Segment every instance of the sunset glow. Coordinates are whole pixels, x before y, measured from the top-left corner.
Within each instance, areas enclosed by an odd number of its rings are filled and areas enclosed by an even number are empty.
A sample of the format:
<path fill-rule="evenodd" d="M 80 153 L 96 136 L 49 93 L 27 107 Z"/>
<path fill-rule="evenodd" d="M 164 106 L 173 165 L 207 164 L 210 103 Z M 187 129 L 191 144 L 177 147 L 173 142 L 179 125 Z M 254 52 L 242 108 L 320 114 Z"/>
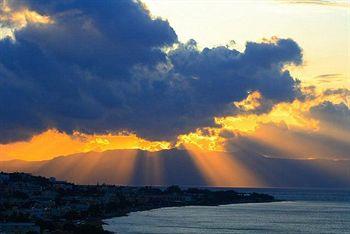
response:
<path fill-rule="evenodd" d="M 139 151 L 146 172 L 141 176 L 149 184 L 164 184 L 166 179 L 164 161 L 152 156 L 171 150 L 184 150 L 208 184 L 216 186 L 268 186 L 268 181 L 241 159 L 241 155 L 261 157 L 261 160 L 275 158 L 302 160 L 349 160 L 350 140 L 350 33 L 350 6 L 344 1 L 183 1 L 112 1 L 108 7 L 94 3 L 79 5 L 69 1 L 61 5 L 57 3 L 37 4 L 33 2 L 0 0 L 0 113 L 0 161 L 18 160 L 31 161 L 51 160 L 61 156 L 73 157 L 69 163 L 62 163 L 56 170 L 60 175 L 77 163 L 74 155 L 99 153 L 122 150 L 112 178 L 121 178 L 123 184 L 131 183 L 137 167 Z M 73 175 L 78 181 L 94 172 L 96 165 L 106 163 L 100 154 L 82 165 L 84 169 Z M 328 168 L 320 162 L 318 167 Z"/>
<path fill-rule="evenodd" d="M 186 150 L 190 155 L 191 158 L 208 183 L 213 186 L 232 187 L 243 187 L 248 184 L 254 187 L 262 187 L 265 185 L 254 173 L 254 169 L 250 168 L 247 168 L 240 162 L 233 157 L 232 158 L 232 154 L 224 153 L 220 153 L 212 151 L 203 152 L 203 150 L 199 149 L 192 145 L 185 145 L 184 146 Z"/>
<path fill-rule="evenodd" d="M 100 152 L 108 150 L 121 149 L 139 149 L 151 151 L 157 151 L 170 148 L 171 144 L 167 142 L 154 142 L 141 139 L 133 134 L 119 134 L 111 135 L 113 134 L 101 135 L 89 135 L 76 132 L 72 135 L 60 132 L 54 129 L 51 129 L 33 137 L 32 140 L 2 145 L 0 145 L 0 151 L 4 160 L 18 159 L 27 160 L 44 160 L 51 159 L 58 156 L 94 151 L 96 152 Z"/>

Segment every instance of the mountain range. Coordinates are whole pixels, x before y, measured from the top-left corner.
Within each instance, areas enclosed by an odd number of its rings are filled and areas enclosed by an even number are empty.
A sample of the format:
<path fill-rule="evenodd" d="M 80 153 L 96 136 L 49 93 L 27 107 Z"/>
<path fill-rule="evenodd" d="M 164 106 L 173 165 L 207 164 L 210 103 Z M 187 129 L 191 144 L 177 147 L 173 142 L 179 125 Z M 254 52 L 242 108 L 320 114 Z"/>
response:
<path fill-rule="evenodd" d="M 92 184 L 101 183 L 127 185 L 165 185 L 198 186 L 241 187 L 326 187 L 341 188 L 350 186 L 350 160 L 306 159 L 296 159 L 274 158 L 267 157 L 254 152 L 240 151 L 228 153 L 199 151 L 195 152 L 179 149 L 172 149 L 155 152 L 139 150 L 114 150 L 102 152 L 91 152 L 57 157 L 51 160 L 39 161 L 24 161 L 20 160 L 0 161 L 0 170 L 7 172 L 23 172 L 55 178 L 80 184 Z"/>

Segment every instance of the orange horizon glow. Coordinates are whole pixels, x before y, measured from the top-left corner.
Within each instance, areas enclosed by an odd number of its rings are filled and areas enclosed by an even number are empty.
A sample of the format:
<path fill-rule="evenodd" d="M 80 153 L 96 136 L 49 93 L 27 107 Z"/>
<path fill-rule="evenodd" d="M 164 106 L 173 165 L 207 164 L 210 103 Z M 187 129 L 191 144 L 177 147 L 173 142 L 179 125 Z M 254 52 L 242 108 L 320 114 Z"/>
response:
<path fill-rule="evenodd" d="M 21 141 L 5 144 L 0 144 L 0 161 L 18 159 L 30 161 L 39 160 L 48 160 L 55 157 L 79 153 L 84 153 L 92 151 L 101 152 L 109 150 L 124 149 L 139 149 L 152 152 L 179 147 L 186 145 L 191 145 L 205 151 L 225 151 L 225 144 L 227 140 L 220 135 L 223 131 L 227 131 L 237 134 L 243 134 L 253 139 L 272 146 L 280 147 L 279 139 L 282 136 L 272 131 L 264 132 L 261 131 L 261 126 L 272 124 L 278 126 L 285 126 L 286 129 L 301 131 L 307 133 L 314 133 L 323 134 L 343 141 L 349 137 L 349 133 L 341 129 L 337 129 L 330 125 L 319 121 L 310 117 L 309 112 L 310 108 L 325 101 L 330 101 L 333 103 L 344 103 L 349 106 L 349 98 L 341 94 L 326 95 L 316 94 L 314 99 L 304 101 L 296 100 L 291 103 L 281 103 L 274 106 L 270 112 L 261 114 L 241 114 L 234 116 L 215 118 L 216 123 L 221 127 L 204 128 L 185 134 L 178 136 L 177 142 L 157 141 L 151 141 L 143 139 L 134 134 L 129 133 L 87 134 L 76 132 L 69 134 L 54 129 L 50 129 L 34 136 L 29 141 Z M 259 108 L 263 99 L 259 92 L 253 92 L 243 101 L 233 103 L 244 111 L 254 111 L 254 109 Z M 290 142 L 293 147 L 286 147 L 295 152 L 299 152 L 297 144 Z M 293 142 L 299 142 L 294 135 Z"/>
<path fill-rule="evenodd" d="M 99 152 L 120 149 L 138 149 L 145 150 L 144 166 L 145 172 L 143 179 L 147 184 L 160 185 L 164 183 L 164 167 L 161 157 L 155 157 L 149 153 L 174 148 L 180 148 L 186 150 L 191 160 L 208 185 L 213 186 L 242 187 L 246 186 L 261 187 L 269 185 L 256 174 L 253 168 L 248 167 L 235 156 L 235 149 L 250 149 L 246 142 L 241 142 L 241 137 L 274 150 L 277 154 L 266 153 L 268 157 L 282 157 L 298 159 L 305 159 L 331 157 L 331 159 L 344 158 L 335 154 L 337 150 L 312 139 L 299 137 L 297 133 L 310 134 L 317 134 L 333 138 L 350 145 L 350 136 L 348 132 L 342 129 L 338 129 L 324 122 L 311 118 L 309 112 L 310 108 L 326 101 L 349 104 L 348 97 L 341 94 L 324 95 L 318 94 L 312 99 L 303 101 L 297 100 L 291 103 L 281 103 L 274 106 L 270 112 L 262 114 L 255 114 L 250 112 L 260 107 L 260 102 L 264 99 L 259 93 L 253 92 L 244 101 L 233 103 L 248 113 L 214 119 L 220 127 L 210 127 L 198 129 L 192 132 L 178 136 L 177 142 L 155 141 L 149 141 L 141 138 L 134 134 L 127 133 L 103 134 L 86 134 L 75 131 L 72 135 L 51 129 L 32 137 L 29 141 L 24 141 L 5 144 L 0 144 L 0 161 L 19 159 L 30 161 L 37 160 L 48 160 L 58 156 L 84 153 L 88 156 L 93 156 L 82 162 L 78 162 L 78 157 L 69 157 L 69 161 L 55 169 L 55 174 L 60 175 L 70 172 L 77 181 L 84 181 L 84 176 L 89 177 L 94 174 L 94 167 L 103 165 L 107 162 L 101 154 L 88 153 L 92 151 Z M 106 180 L 116 180 L 126 185 L 131 183 L 137 166 L 137 151 L 120 151 L 115 165 L 104 165 L 108 167 L 113 166 L 115 173 L 107 175 Z M 325 165 L 316 162 L 315 166 L 330 174 L 337 174 Z M 226 131 L 233 133 L 233 138 L 227 138 L 221 134 Z M 79 163 L 81 170 L 75 172 L 73 166 Z M 264 149 L 257 154 L 265 156 Z M 231 148 L 227 148 L 227 143 L 231 144 Z"/>
<path fill-rule="evenodd" d="M 123 30 L 109 33 L 108 29 L 119 22 L 119 18 L 111 19 L 109 27 L 100 27 L 107 22 L 96 20 L 87 9 L 79 9 L 73 4 L 63 11 L 50 10 L 23 2 L 12 4 L 11 0 L 0 0 L 0 40 L 19 44 L 7 48 L 16 55 L 11 61 L 4 57 L 4 64 L 0 64 L 0 73 L 6 76 L 4 103 L 10 105 L 9 115 L 4 115 L 0 128 L 5 130 L 3 142 L 31 133 L 21 121 L 27 117 L 13 115 L 27 113 L 36 132 L 27 139 L 0 144 L 0 170 L 9 170 L 18 165 L 35 165 L 30 173 L 35 173 L 49 164 L 44 173 L 59 178 L 65 175 L 81 183 L 88 182 L 88 178 L 124 185 L 143 183 L 149 185 L 163 185 L 178 172 L 171 169 L 181 167 L 186 175 L 188 170 L 197 170 L 195 176 L 205 181 L 208 186 L 227 187 L 266 187 L 275 174 L 266 176 L 271 161 L 298 160 L 329 175 L 342 176 L 329 164 L 338 160 L 350 160 L 350 115 L 350 62 L 349 6 L 319 1 L 268 0 L 264 1 L 219 1 L 166 1 L 142 0 L 136 3 L 145 8 L 142 19 L 134 22 L 151 25 L 149 33 L 127 34 L 122 39 L 116 34 L 128 31 L 130 24 L 122 24 Z M 154 124 L 160 123 L 158 131 L 168 126 L 164 133 L 184 131 L 170 139 L 166 138 L 151 139 L 138 135 L 137 129 L 146 129 L 150 132 L 158 127 Z M 74 47 L 83 37 L 75 32 L 79 24 L 84 24 L 84 32 L 91 37 L 86 46 Z M 55 64 L 68 66 L 68 73 L 64 70 L 56 75 L 67 79 L 68 83 L 58 82 L 58 90 L 49 78 L 56 79 L 54 72 L 61 67 Z M 33 65 L 39 67 L 33 72 L 29 68 L 32 64 L 20 59 L 31 55 L 43 58 Z M 69 35 L 67 48 L 59 45 L 62 34 Z M 97 126 L 102 131 L 89 133 L 71 127 L 80 126 L 91 131 Z M 259 63 L 265 56 L 273 58 L 276 53 L 276 62 Z M 40 70 L 41 61 L 49 61 L 52 67 Z M 165 119 L 182 104 L 181 113 Z M 267 43 L 260 52 L 260 44 L 255 48 L 249 42 Z M 131 48 L 137 51 L 129 58 L 124 52 Z M 144 52 L 149 54 L 153 63 L 145 63 Z M 214 63 L 213 69 L 203 69 L 205 63 Z M 185 42 L 196 39 L 192 49 L 181 49 L 193 44 Z M 282 37 L 294 43 L 279 44 Z M 295 99 L 284 102 L 279 99 L 287 96 Z M 165 21 L 149 21 L 147 14 L 153 19 L 161 18 Z M 124 131 L 115 131 L 120 127 L 132 126 Z M 149 108 L 147 119 L 140 116 L 148 110 L 143 108 Z M 49 95 L 54 97 L 42 103 L 42 99 Z M 79 96 L 73 104 L 65 101 Z M 20 131 L 8 138 L 9 131 Z M 283 172 L 287 163 L 277 169 Z M 294 89 L 292 94 L 280 92 Z M 72 86 L 67 96 L 65 88 Z M 120 74 L 113 74 L 122 66 Z M 204 126 L 208 119 L 213 123 Z M 23 92 L 14 97 L 13 92 Z M 224 79 L 215 79 L 222 74 Z M 61 95 L 65 99 L 59 104 Z M 76 108 L 83 103 L 83 109 Z M 237 57 L 239 63 L 232 62 Z M 157 81 L 162 81 L 159 89 Z M 159 105 L 151 106 L 160 100 Z M 166 153 L 161 151 L 175 149 Z M 184 58 L 184 63 L 177 63 Z"/>
<path fill-rule="evenodd" d="M 158 151 L 164 149 L 169 149 L 171 145 L 169 142 L 159 141 L 148 141 L 140 138 L 133 134 L 103 134 L 99 135 L 97 134 L 91 135 L 75 132 L 71 135 L 59 131 L 55 129 L 51 129 L 34 136 L 28 141 L 23 141 L 6 144 L 0 144 L 0 161 L 19 159 L 28 161 L 43 160 L 48 160 L 58 156 L 71 155 L 71 154 L 84 153 L 93 151 L 97 152 L 101 152 L 109 150 L 124 149 L 138 149 L 150 151 Z"/>

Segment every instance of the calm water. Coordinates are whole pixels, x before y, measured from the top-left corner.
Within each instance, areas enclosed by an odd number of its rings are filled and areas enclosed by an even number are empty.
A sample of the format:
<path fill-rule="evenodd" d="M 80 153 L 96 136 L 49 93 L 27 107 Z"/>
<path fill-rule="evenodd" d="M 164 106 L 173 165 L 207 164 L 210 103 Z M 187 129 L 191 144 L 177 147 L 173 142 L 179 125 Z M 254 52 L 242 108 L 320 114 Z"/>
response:
<path fill-rule="evenodd" d="M 135 212 L 126 217 L 122 217 L 105 220 L 108 225 L 104 225 L 104 229 L 118 233 L 350 233 L 350 191 L 334 190 L 306 190 L 284 189 L 244 189 L 244 191 L 253 191 L 269 193 L 281 199 L 287 199 L 291 201 L 271 203 L 249 204 L 236 204 L 213 207 L 203 207 L 196 206 L 169 208 L 163 208 L 155 210 L 140 212 Z"/>

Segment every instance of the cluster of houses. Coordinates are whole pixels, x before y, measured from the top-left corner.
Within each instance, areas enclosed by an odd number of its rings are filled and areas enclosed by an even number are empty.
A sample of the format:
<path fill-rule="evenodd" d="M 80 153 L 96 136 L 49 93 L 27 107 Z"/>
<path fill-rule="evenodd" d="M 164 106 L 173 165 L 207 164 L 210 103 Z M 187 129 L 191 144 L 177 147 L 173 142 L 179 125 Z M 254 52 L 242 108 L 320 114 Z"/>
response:
<path fill-rule="evenodd" d="M 31 233 L 35 233 L 39 225 L 41 229 L 53 229 L 58 228 L 63 229 L 61 224 L 72 223 L 77 226 L 89 219 L 94 219 L 125 215 L 130 212 L 169 206 L 198 205 L 214 205 L 241 202 L 255 202 L 273 200 L 273 197 L 261 194 L 240 194 L 232 190 L 226 191 L 212 191 L 194 188 L 190 189 L 182 190 L 177 186 L 173 186 L 166 188 L 142 187 L 115 186 L 113 185 L 77 185 L 61 181 L 58 181 L 54 178 L 46 178 L 23 173 L 0 173 L 0 232 L 11 233 L 9 230 L 30 230 Z M 14 231 L 13 233 L 27 233 L 21 231 L 19 232 Z"/>
<path fill-rule="evenodd" d="M 6 220 L 6 218 L 17 220 L 35 218 L 44 218 L 51 217 L 55 214 L 60 217 L 70 207 L 58 206 L 56 203 L 59 196 L 59 189 L 74 189 L 72 184 L 57 182 L 52 178 L 49 181 L 43 178 L 35 177 L 22 173 L 9 174 L 1 173 L 0 176 L 0 192 L 2 196 L 0 198 L 0 212 L 1 218 Z"/>
<path fill-rule="evenodd" d="M 42 220 L 46 222 L 66 222 L 70 221 L 79 222 L 87 218 L 96 217 L 117 216 L 133 210 L 139 210 L 142 205 L 145 210 L 149 206 L 155 206 L 156 204 L 160 207 L 167 203 L 169 204 L 184 201 L 190 202 L 192 200 L 191 196 L 183 196 L 175 193 L 164 195 L 163 190 L 147 187 L 132 187 L 105 185 L 76 185 L 62 181 L 58 181 L 54 178 L 48 178 L 34 176 L 24 173 L 0 173 L 0 233 L 26 233 L 25 230 L 32 233 L 37 231 L 38 227 L 36 224 L 38 220 Z"/>

